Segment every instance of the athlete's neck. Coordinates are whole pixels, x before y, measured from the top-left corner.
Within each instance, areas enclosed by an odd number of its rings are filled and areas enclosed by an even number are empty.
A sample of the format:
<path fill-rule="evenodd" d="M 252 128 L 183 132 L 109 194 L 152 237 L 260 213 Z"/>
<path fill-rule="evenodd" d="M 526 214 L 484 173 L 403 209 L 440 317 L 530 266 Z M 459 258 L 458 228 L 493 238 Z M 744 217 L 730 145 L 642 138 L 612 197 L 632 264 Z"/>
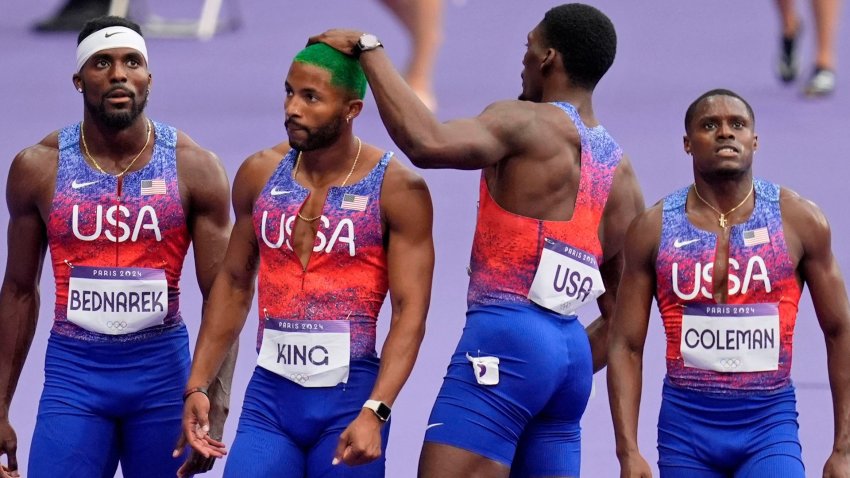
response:
<path fill-rule="evenodd" d="M 334 142 L 327 147 L 301 152 L 298 173 L 299 178 L 313 184 L 319 185 L 338 179 L 352 169 L 353 162 L 358 152 L 358 141 L 349 130 L 348 134 L 343 134 Z"/>
<path fill-rule="evenodd" d="M 130 125 L 124 128 L 116 128 L 108 126 L 91 115 L 85 113 L 83 122 L 86 145 L 90 153 L 98 159 L 111 160 L 119 162 L 127 157 L 125 156 L 136 154 L 148 140 L 148 119 L 144 114 L 140 114 Z"/>

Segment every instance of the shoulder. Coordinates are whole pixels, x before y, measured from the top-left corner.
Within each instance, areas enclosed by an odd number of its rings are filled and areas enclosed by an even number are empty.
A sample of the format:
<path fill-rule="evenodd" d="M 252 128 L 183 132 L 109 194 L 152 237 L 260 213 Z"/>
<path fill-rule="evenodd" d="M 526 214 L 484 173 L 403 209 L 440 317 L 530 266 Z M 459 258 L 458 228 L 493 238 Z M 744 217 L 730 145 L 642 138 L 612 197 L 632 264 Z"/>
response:
<path fill-rule="evenodd" d="M 233 188 L 234 203 L 239 202 L 245 205 L 253 203 L 273 173 L 290 149 L 289 144 L 285 142 L 272 147 L 263 149 L 252 154 L 243 161 L 238 170 L 234 179 Z"/>
<path fill-rule="evenodd" d="M 18 153 L 10 164 L 7 180 L 7 204 L 11 210 L 16 210 L 18 206 L 37 203 L 44 198 L 51 197 L 57 171 L 59 154 L 58 143 L 58 132 L 53 132 L 36 144 L 28 147 Z"/>
<path fill-rule="evenodd" d="M 189 136 L 185 133 L 181 131 L 177 131 L 176 153 L 178 162 L 183 163 L 181 166 L 192 168 L 194 173 L 194 168 L 204 168 L 214 164 L 221 164 L 219 158 L 212 152 L 202 147 Z"/>
<path fill-rule="evenodd" d="M 820 207 L 812 201 L 805 198 L 793 190 L 781 186 L 780 191 L 779 199 L 783 220 L 795 227 L 814 227 L 821 229 L 828 226 L 828 222 L 826 217 Z"/>
<path fill-rule="evenodd" d="M 18 153 L 12 162 L 10 168 L 10 176 L 18 174 L 25 175 L 29 184 L 34 180 L 45 177 L 53 177 L 55 176 L 58 163 L 59 153 L 58 132 L 53 132 L 36 144 L 28 147 Z"/>
<path fill-rule="evenodd" d="M 223 189 L 229 189 L 229 185 L 226 172 L 221 161 L 215 153 L 202 147 L 186 134 L 179 130 L 177 134 L 176 155 L 177 167 L 181 183 L 188 186 L 190 191 L 198 194 L 211 191 L 219 192 Z"/>
<path fill-rule="evenodd" d="M 419 189 L 425 189 L 427 192 L 427 186 L 424 179 L 416 172 L 402 163 L 394 153 L 389 161 L 386 170 L 382 189 L 384 193 L 398 190 Z"/>
<path fill-rule="evenodd" d="M 787 243 L 793 252 L 798 246 L 802 247 L 802 256 L 830 250 L 831 238 L 830 225 L 823 211 L 813 202 L 803 197 L 794 191 L 781 186 L 779 199 L 783 225 Z"/>
<path fill-rule="evenodd" d="M 266 180 L 278 166 L 290 149 L 288 142 L 284 142 L 277 145 L 257 151 L 246 158 L 241 164 L 237 173 L 237 180 L 248 180 L 251 178 L 260 177 Z"/>

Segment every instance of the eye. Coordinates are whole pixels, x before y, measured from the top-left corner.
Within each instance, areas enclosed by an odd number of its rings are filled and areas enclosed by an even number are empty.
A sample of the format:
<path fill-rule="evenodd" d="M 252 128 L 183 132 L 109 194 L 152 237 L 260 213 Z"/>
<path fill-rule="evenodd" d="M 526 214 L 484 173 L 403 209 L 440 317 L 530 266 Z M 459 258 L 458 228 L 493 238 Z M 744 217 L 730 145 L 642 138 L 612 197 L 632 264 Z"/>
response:
<path fill-rule="evenodd" d="M 106 68 L 109 66 L 109 62 L 102 58 L 95 60 L 94 66 L 98 68 Z"/>
<path fill-rule="evenodd" d="M 716 122 L 712 121 L 708 121 L 703 124 L 703 128 L 709 130 L 717 129 L 716 128 L 717 126 Z"/>
<path fill-rule="evenodd" d="M 745 127 L 745 123 L 743 121 L 739 120 L 735 120 L 732 122 L 732 126 L 736 129 L 741 129 Z"/>
<path fill-rule="evenodd" d="M 140 62 L 136 59 L 130 59 L 127 61 L 127 65 L 131 68 L 138 68 L 141 66 Z"/>
<path fill-rule="evenodd" d="M 319 101 L 319 99 L 315 94 L 309 93 L 305 95 L 307 96 L 306 97 L 309 102 L 315 102 Z"/>
<path fill-rule="evenodd" d="M 288 98 L 292 97 L 294 93 L 293 93 L 292 89 L 288 88 L 285 89 L 286 97 Z"/>

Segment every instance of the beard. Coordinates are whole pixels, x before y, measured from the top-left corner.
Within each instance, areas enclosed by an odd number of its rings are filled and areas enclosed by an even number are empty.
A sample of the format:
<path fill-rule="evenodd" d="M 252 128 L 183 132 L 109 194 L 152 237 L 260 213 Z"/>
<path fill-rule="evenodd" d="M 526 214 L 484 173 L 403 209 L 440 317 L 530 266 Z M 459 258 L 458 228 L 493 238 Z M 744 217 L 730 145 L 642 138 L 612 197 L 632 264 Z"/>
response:
<path fill-rule="evenodd" d="M 301 151 L 309 151 L 324 148 L 334 143 L 339 137 L 343 122 L 342 118 L 336 118 L 328 124 L 311 129 L 298 125 L 304 131 L 307 133 L 307 138 L 302 141 L 297 140 L 288 135 L 290 146 L 295 149 Z"/>
<path fill-rule="evenodd" d="M 146 106 L 147 100 L 147 95 L 140 102 L 137 102 L 137 95 L 130 93 L 129 109 L 108 111 L 106 95 L 110 93 L 108 91 L 97 105 L 87 101 L 85 102 L 88 110 L 93 112 L 98 119 L 109 128 L 119 129 L 124 129 L 130 126 L 143 112 Z"/>

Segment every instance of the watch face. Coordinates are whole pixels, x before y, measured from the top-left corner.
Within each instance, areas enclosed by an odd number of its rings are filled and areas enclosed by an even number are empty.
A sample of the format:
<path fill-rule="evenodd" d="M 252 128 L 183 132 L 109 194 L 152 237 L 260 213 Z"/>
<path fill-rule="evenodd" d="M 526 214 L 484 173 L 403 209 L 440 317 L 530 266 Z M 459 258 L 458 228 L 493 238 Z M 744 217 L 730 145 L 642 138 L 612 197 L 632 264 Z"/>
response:
<path fill-rule="evenodd" d="M 383 403 L 380 403 L 375 411 L 378 417 L 383 421 L 387 421 L 390 417 L 391 411 L 390 407 L 389 407 Z"/>
<path fill-rule="evenodd" d="M 376 36 L 372 34 L 363 34 L 359 40 L 359 46 L 362 51 L 366 51 L 377 48 L 381 44 Z"/>

